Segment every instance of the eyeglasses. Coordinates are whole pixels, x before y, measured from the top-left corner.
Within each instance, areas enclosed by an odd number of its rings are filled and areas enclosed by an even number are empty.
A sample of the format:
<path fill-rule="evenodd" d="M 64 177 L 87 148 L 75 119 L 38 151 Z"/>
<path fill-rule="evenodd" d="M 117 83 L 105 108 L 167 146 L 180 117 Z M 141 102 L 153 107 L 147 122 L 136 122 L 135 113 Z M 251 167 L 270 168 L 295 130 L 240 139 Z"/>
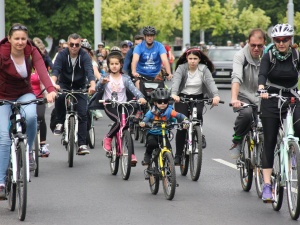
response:
<path fill-rule="evenodd" d="M 158 104 L 168 104 L 169 100 L 170 99 L 160 99 L 156 101 Z"/>
<path fill-rule="evenodd" d="M 17 30 L 19 30 L 28 31 L 27 27 L 22 25 L 18 25 L 11 27 L 11 28 L 9 32 L 10 36 L 12 33 L 12 31 Z"/>
<path fill-rule="evenodd" d="M 253 48 L 257 48 L 255 47 L 259 48 L 263 48 L 265 46 L 262 44 L 257 44 L 259 45 L 254 44 L 250 44 L 250 46 Z"/>
<path fill-rule="evenodd" d="M 284 37 L 280 38 L 276 37 L 278 38 L 273 38 L 274 42 L 278 43 L 282 42 L 285 43 L 289 41 L 290 40 L 292 39 L 289 37 Z"/>
<path fill-rule="evenodd" d="M 79 43 L 70 43 L 70 47 L 74 47 L 74 45 L 77 49 L 80 45 Z"/>

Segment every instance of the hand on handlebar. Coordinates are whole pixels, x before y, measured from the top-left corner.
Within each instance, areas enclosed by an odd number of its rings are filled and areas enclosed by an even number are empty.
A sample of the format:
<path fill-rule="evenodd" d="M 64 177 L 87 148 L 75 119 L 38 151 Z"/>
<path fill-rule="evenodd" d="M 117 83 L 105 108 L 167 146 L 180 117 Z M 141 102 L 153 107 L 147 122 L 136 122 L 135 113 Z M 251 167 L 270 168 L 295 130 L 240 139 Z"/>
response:
<path fill-rule="evenodd" d="M 167 80 L 171 80 L 173 76 L 174 75 L 170 74 L 167 76 Z"/>
<path fill-rule="evenodd" d="M 144 98 L 140 98 L 138 101 L 139 101 L 139 103 L 143 105 L 147 103 L 147 102 Z"/>
<path fill-rule="evenodd" d="M 96 90 L 95 89 L 95 85 L 91 85 L 88 90 L 88 94 L 90 95 L 94 94 Z"/>
<path fill-rule="evenodd" d="M 173 98 L 176 103 L 179 102 L 180 102 L 180 97 L 176 95 L 173 94 L 171 97 Z"/>
<path fill-rule="evenodd" d="M 233 108 L 240 108 L 242 106 L 242 102 L 236 99 L 237 100 L 231 100 L 231 104 Z"/>
<path fill-rule="evenodd" d="M 145 127 L 146 123 L 145 125 L 145 122 L 140 122 L 139 125 L 141 127 Z"/>
<path fill-rule="evenodd" d="M 47 98 L 47 102 L 49 103 L 53 103 L 54 102 L 57 95 L 55 91 L 51 91 L 53 92 L 48 93 L 46 97 Z"/>
<path fill-rule="evenodd" d="M 136 72 L 135 72 L 131 74 L 135 77 L 139 77 L 140 75 Z"/>
<path fill-rule="evenodd" d="M 218 96 L 214 96 L 216 97 L 213 97 L 212 105 L 214 106 L 218 106 L 218 105 L 220 101 L 220 97 Z"/>
<path fill-rule="evenodd" d="M 56 84 L 55 83 L 54 87 L 57 91 L 60 90 L 60 86 Z"/>
<path fill-rule="evenodd" d="M 184 120 L 181 124 L 182 124 L 183 129 L 188 129 L 189 125 L 189 121 L 188 120 Z"/>

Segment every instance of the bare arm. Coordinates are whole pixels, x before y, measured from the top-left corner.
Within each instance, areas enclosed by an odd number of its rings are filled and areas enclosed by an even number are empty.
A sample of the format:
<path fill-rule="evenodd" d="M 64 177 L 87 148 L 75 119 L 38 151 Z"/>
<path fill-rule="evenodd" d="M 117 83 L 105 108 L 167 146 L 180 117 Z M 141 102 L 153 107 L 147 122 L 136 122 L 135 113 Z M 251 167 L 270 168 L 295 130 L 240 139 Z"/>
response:
<path fill-rule="evenodd" d="M 136 70 L 137 64 L 139 60 L 139 56 L 140 57 L 138 54 L 134 53 L 133 56 L 131 64 L 132 75 L 136 77 L 140 76 L 139 75 Z"/>
<path fill-rule="evenodd" d="M 241 106 L 241 102 L 238 99 L 238 95 L 240 88 L 240 84 L 238 82 L 234 82 L 233 84 L 232 82 L 231 93 L 231 103 L 235 109 L 236 108 L 237 108 Z"/>
<path fill-rule="evenodd" d="M 167 57 L 167 55 L 168 54 L 164 53 L 160 55 L 162 61 L 164 66 L 165 66 L 166 72 L 169 74 L 168 79 L 169 81 L 172 77 L 172 75 L 170 66 L 169 61 Z"/>

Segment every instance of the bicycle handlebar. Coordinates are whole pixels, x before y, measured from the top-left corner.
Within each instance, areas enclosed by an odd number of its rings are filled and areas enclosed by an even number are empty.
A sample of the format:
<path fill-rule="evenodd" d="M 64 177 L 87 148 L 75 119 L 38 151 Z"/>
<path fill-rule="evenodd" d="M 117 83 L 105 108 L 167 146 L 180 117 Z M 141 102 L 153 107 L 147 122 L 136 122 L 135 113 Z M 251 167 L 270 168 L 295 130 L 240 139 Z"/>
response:
<path fill-rule="evenodd" d="M 76 90 L 70 89 L 72 90 L 65 89 L 61 89 L 56 92 L 59 94 L 86 94 L 88 93 L 88 89 L 82 89 Z"/>
<path fill-rule="evenodd" d="M 22 101 L 24 102 L 18 101 L 4 100 L 0 100 L 0 106 L 5 105 L 3 104 L 8 104 L 18 106 L 24 105 L 35 104 L 42 104 L 47 103 L 47 99 L 45 98 L 38 98 L 40 99 L 35 99 L 28 101 Z"/>
<path fill-rule="evenodd" d="M 200 103 L 204 102 L 206 104 L 211 105 L 213 101 L 213 98 L 202 99 L 198 99 L 188 98 L 180 97 L 180 102 L 185 103 L 190 103 L 188 102 L 195 103 Z M 220 100 L 219 102 L 220 104 L 224 104 L 225 102 Z"/>
<path fill-rule="evenodd" d="M 104 100 L 99 100 L 99 103 L 101 103 L 114 104 L 112 103 L 121 104 L 125 105 L 124 104 L 126 105 L 127 104 L 137 103 L 139 104 L 141 103 L 137 100 L 131 100 L 127 102 L 120 102 L 116 100 L 108 99 Z"/>

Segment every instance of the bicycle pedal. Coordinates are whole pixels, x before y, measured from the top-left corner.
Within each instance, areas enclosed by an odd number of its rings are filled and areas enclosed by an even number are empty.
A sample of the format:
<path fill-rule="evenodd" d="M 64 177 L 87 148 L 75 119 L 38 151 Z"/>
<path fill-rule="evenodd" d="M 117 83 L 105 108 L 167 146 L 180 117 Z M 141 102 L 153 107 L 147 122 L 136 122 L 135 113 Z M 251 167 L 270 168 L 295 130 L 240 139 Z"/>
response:
<path fill-rule="evenodd" d="M 276 201 L 269 199 L 265 200 L 262 201 L 265 203 L 274 203 Z"/>
<path fill-rule="evenodd" d="M 112 154 L 110 152 L 106 152 L 106 157 L 111 158 L 112 158 Z"/>

